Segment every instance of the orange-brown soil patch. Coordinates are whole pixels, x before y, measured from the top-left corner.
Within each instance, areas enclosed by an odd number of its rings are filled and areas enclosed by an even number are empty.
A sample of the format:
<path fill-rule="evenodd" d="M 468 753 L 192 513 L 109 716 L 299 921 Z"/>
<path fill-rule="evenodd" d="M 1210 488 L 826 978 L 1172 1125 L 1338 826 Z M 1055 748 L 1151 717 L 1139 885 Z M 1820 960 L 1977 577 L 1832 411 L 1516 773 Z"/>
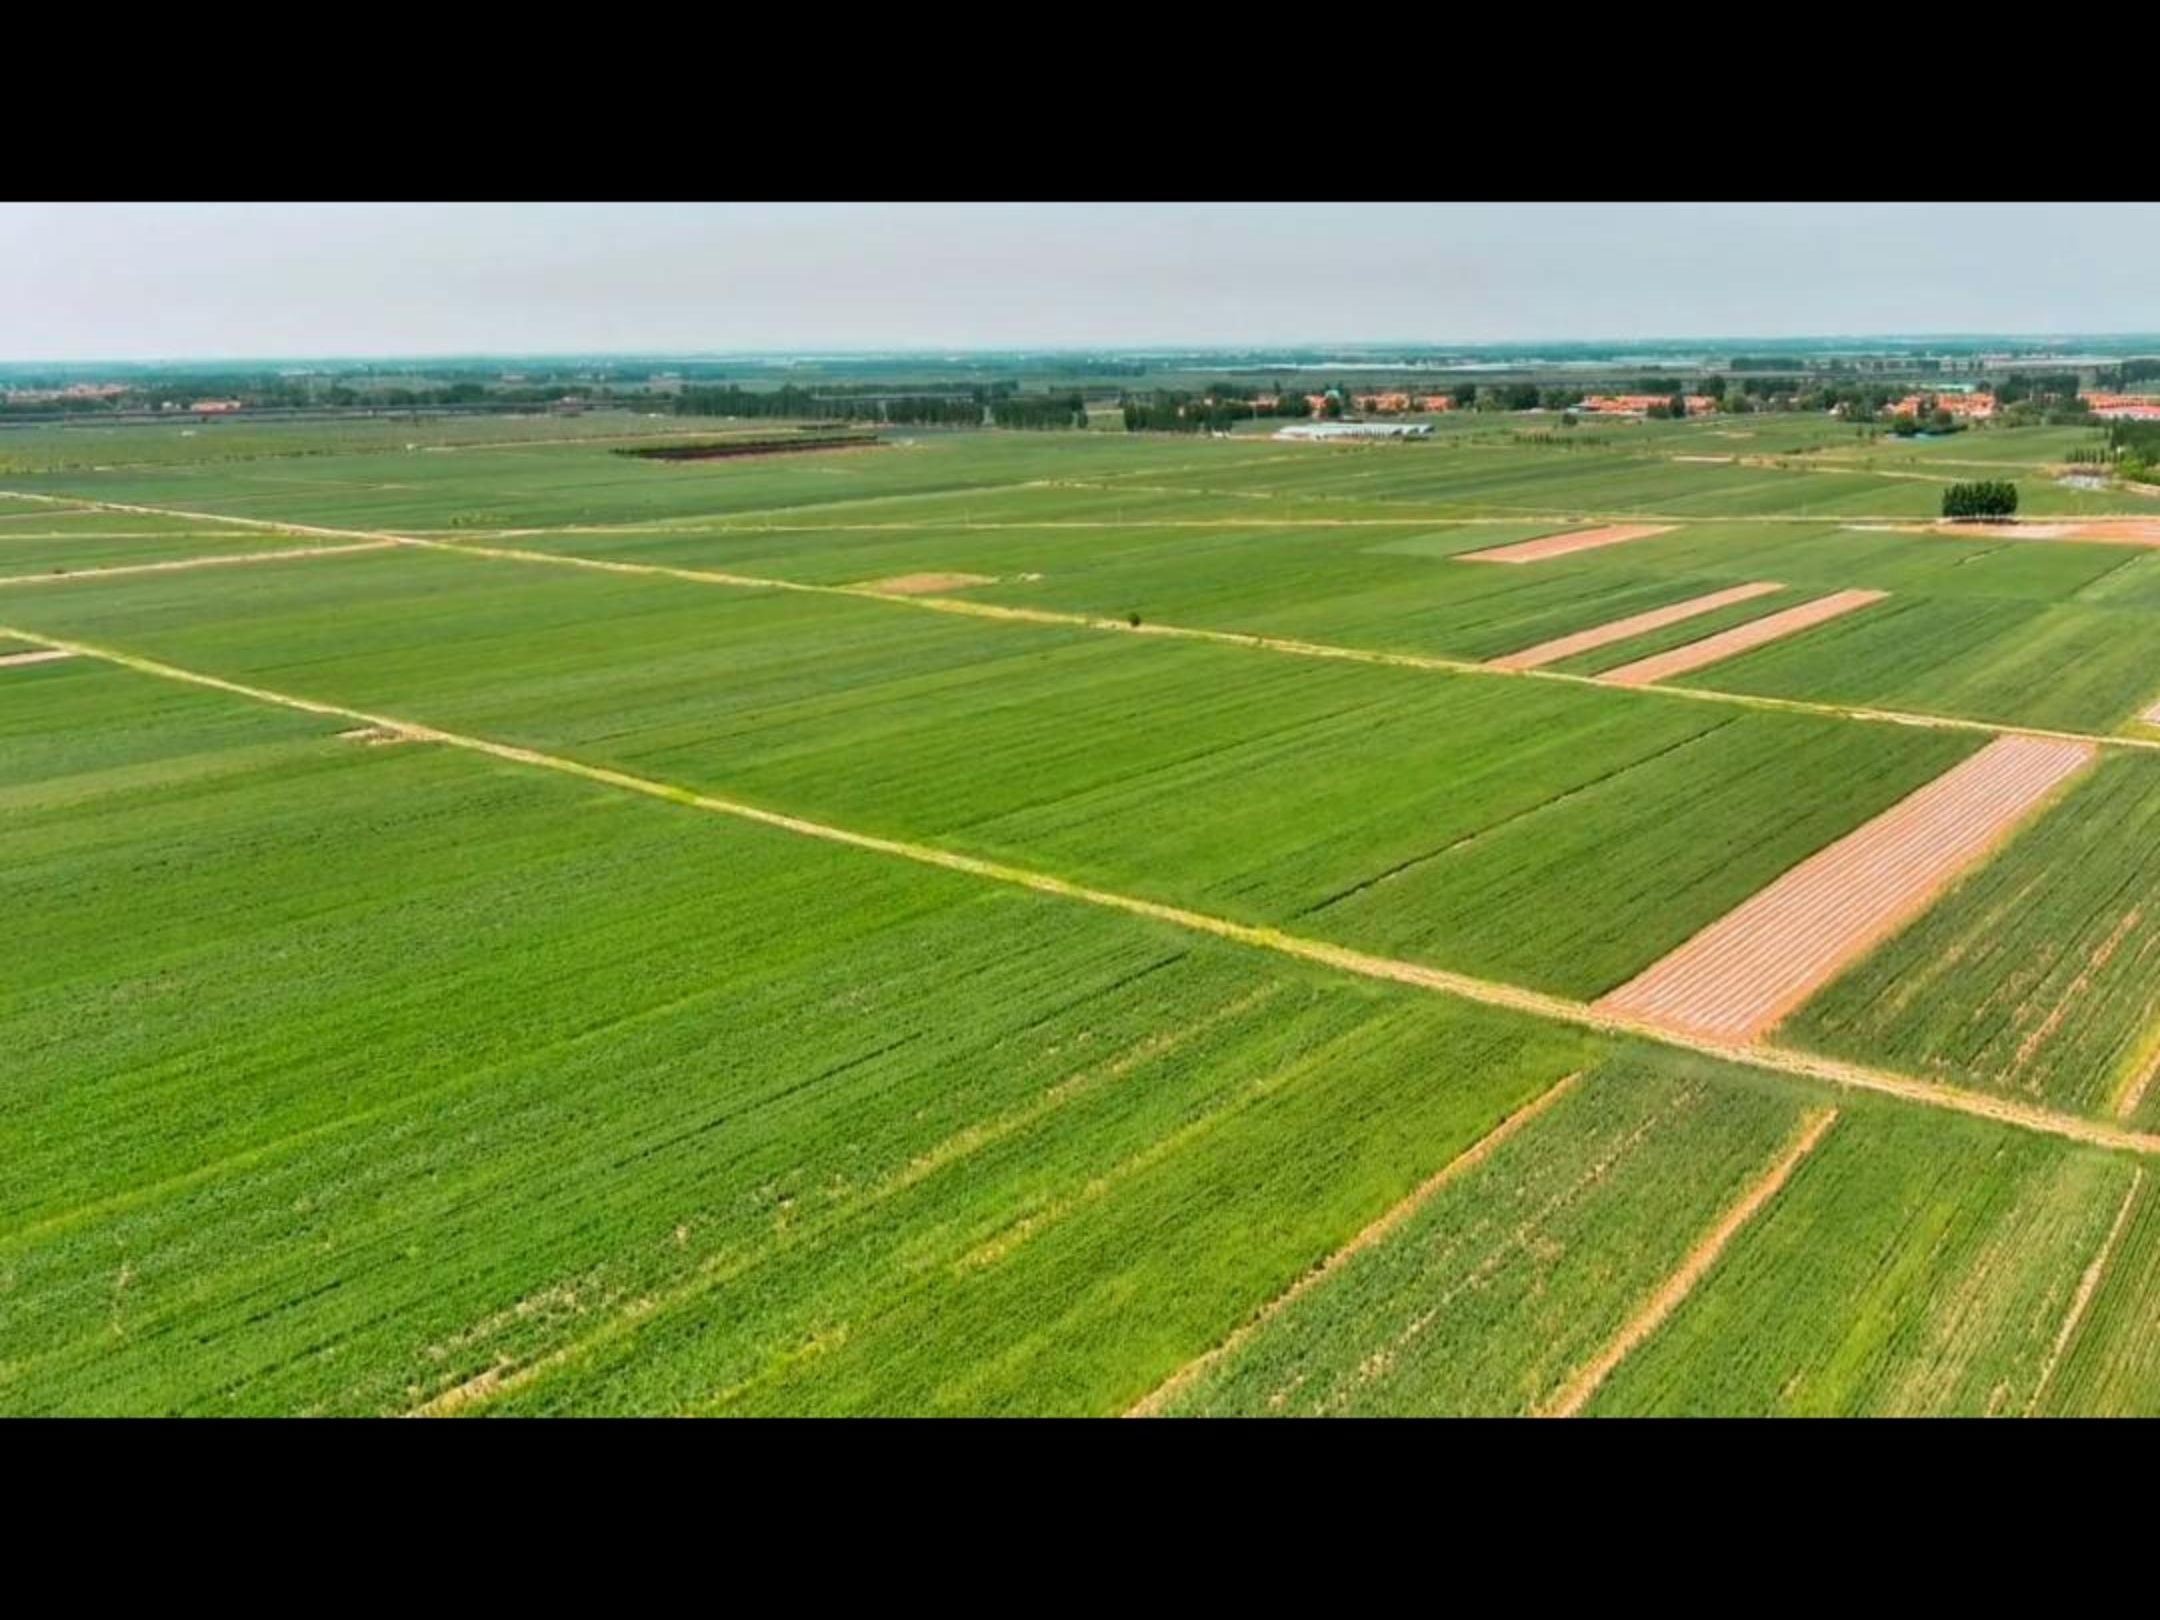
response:
<path fill-rule="evenodd" d="M 1739 1045 L 1757 1038 L 1853 959 L 1917 915 L 1951 879 L 1985 855 L 2054 788 L 2096 756 L 2090 743 L 2022 736 L 2003 737 L 1845 837 L 1819 851 L 1594 1005 L 1598 1008 L 1705 1039 Z"/>
<path fill-rule="evenodd" d="M 950 590 L 995 583 L 995 577 L 961 572 L 924 572 L 865 582 L 862 588 L 889 595 L 932 595 Z"/>
<path fill-rule="evenodd" d="M 1605 683 L 1624 686 L 1645 686 L 1716 663 L 1742 652 L 1798 632 L 1882 599 L 1888 593 L 1872 590 L 1846 590 L 1736 626 L 1706 638 L 1620 666 L 1597 677 Z"/>
<path fill-rule="evenodd" d="M 1525 564 L 1649 537 L 1668 532 L 1674 525 L 1644 524 L 1623 524 L 1575 531 L 1458 555 L 1457 561 Z"/>
<path fill-rule="evenodd" d="M 1568 635 L 1490 660 L 1491 667 L 1507 669 L 1534 668 L 1782 589 L 1777 582 L 1754 582 L 1693 598 Z"/>

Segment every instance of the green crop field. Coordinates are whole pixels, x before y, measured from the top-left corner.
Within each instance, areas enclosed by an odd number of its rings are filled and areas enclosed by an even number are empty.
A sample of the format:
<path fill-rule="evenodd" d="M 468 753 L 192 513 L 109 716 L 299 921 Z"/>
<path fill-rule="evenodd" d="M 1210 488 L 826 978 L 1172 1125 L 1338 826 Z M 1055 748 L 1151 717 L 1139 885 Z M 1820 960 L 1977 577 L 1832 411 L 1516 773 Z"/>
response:
<path fill-rule="evenodd" d="M 2160 1414 L 2160 1222 L 2147 1181 L 2160 1133 L 2160 729 L 2160 548 L 1914 529 L 1954 478 L 2013 478 L 2031 515 L 2160 516 L 2160 502 L 2054 482 L 2091 430 L 2000 427 L 1909 443 L 1794 414 L 1528 430 L 1482 412 L 1437 419 L 1430 441 L 1348 446 L 1170 434 L 887 429 L 876 448 L 671 463 L 616 454 L 625 443 L 771 432 L 770 422 L 592 415 L 6 428 L 0 443 L 0 1052 L 0 1414 L 2039 1412 Z M 1598 1000 L 2019 726 L 2071 733 L 2094 761 L 1976 860 L 1838 958 L 1760 1040 L 1720 1045 Z M 1885 599 L 1644 690 L 1597 676 L 1833 592 Z M 1523 673 L 1479 666 L 1531 646 L 1755 581 L 1776 590 Z M 1666 532 L 1516 566 L 1462 560 L 1468 552 L 1620 522 Z"/>

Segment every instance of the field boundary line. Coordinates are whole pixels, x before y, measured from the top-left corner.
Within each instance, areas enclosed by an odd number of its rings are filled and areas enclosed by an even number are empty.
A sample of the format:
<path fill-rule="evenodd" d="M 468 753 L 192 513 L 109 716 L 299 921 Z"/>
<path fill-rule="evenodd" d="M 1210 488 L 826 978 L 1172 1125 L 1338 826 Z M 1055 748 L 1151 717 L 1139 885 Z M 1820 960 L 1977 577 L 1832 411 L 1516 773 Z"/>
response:
<path fill-rule="evenodd" d="M 76 580 L 156 573 L 344 555 L 394 549 L 400 542 L 386 538 L 338 545 L 268 549 L 254 553 L 222 554 L 138 564 L 126 564 L 0 577 L 0 587 L 58 584 Z"/>
<path fill-rule="evenodd" d="M 1578 1085 L 1586 1071 L 1574 1071 L 1528 1099 L 1420 1183 L 1413 1190 L 1312 1267 L 1232 1331 L 1221 1343 L 1184 1364 L 1123 1414 L 1128 1417 L 1152 1417 L 1205 1372 L 1237 1352 L 1278 1315 L 1360 1253 L 1380 1242 L 1416 1214 L 1441 1188 L 1480 1163 L 1507 1140 Z"/>
<path fill-rule="evenodd" d="M 2160 739 L 2077 731 L 1658 683 L 1619 687 L 1598 676 L 1545 669 L 1510 669 L 1474 659 L 1356 647 L 1257 633 L 1105 618 L 1077 612 L 930 595 L 899 596 L 857 585 L 818 583 L 705 569 L 456 542 L 386 531 L 335 528 L 116 503 L 90 503 L 105 509 L 150 516 L 180 517 L 279 532 L 384 542 L 409 548 L 509 561 L 683 580 L 749 590 L 780 591 L 866 600 L 940 613 L 998 621 L 1187 640 L 1316 659 L 1330 659 L 1431 672 L 1562 683 L 1608 691 L 1644 692 L 1693 701 L 1772 712 L 1800 713 L 1872 724 L 1961 731 L 1994 736 L 2029 736 L 2090 743 L 2106 747 L 2160 751 Z M 58 502 L 73 498 L 24 494 L 20 498 Z"/>
<path fill-rule="evenodd" d="M 1726 1211 L 1595 1358 L 1572 1376 L 1535 1414 L 1540 1416 L 1573 1417 L 1583 1409 L 1614 1370 L 1679 1308 L 1729 1245 L 1775 1195 L 1823 1138 L 1838 1117 L 1838 1109 L 1829 1106 L 1807 1115 L 1778 1158 Z"/>
<path fill-rule="evenodd" d="M 2025 1415 L 2032 1415 L 2051 1382 L 2060 1361 L 2099 1287 L 2114 1249 L 2127 1223 L 2144 1181 L 2144 1168 L 2139 1166 L 2134 1169 L 2129 1188 L 2099 1249 L 2081 1275 L 2079 1283 L 2046 1358 L 2039 1378 L 2025 1408 Z"/>
<path fill-rule="evenodd" d="M 405 736 L 607 785 L 643 796 L 1140 917 L 1379 981 L 1398 983 L 1603 1033 L 1696 1053 L 1737 1065 L 1884 1095 L 2114 1151 L 2160 1157 L 2160 1136 L 2000 1097 L 1769 1043 L 1737 1045 L 1700 1038 L 1564 996 L 1389 957 L 1118 892 L 1093 888 L 1054 875 L 936 847 L 849 829 L 536 750 L 333 703 L 286 694 L 93 644 L 0 624 L 0 635 L 73 652 L 149 675 L 245 697 L 262 703 L 382 728 Z"/>

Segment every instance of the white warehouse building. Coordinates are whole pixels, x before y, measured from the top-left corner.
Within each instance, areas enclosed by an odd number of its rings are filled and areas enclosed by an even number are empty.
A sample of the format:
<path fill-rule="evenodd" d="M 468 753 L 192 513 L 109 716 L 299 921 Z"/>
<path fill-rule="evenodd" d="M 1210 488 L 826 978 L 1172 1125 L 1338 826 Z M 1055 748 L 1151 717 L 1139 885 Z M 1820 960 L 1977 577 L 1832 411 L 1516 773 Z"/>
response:
<path fill-rule="evenodd" d="M 1320 422 L 1291 424 L 1277 430 L 1271 437 L 1280 440 L 1375 439 L 1397 439 L 1430 436 L 1431 426 L 1423 423 L 1373 422 Z"/>

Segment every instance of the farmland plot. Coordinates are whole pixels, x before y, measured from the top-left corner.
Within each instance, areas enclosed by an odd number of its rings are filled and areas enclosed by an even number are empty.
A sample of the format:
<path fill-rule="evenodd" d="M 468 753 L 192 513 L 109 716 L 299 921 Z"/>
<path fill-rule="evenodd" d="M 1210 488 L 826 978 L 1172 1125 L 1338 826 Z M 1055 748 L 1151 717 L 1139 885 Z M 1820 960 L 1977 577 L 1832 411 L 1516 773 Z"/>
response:
<path fill-rule="evenodd" d="M 0 687 L 4 724 L 31 744 L 4 830 L 8 915 L 41 949 L 11 958 L 0 1024 L 30 1065 L 14 1076 L 0 1194 L 11 1307 L 0 1327 L 0 1410 L 34 1411 L 377 1411 L 493 1391 L 590 1410 L 688 1405 L 789 1355 L 859 1309 L 864 1327 L 930 1275 L 998 1259 L 998 1284 L 1038 1303 L 910 1341 L 918 1381 L 868 1400 L 875 1409 L 931 1409 L 948 1400 L 1107 1410 L 1193 1353 L 1533 1092 L 1590 1058 L 1593 1042 L 1530 1020 L 1270 965 L 1175 933 L 427 747 L 356 748 L 328 722 L 83 663 L 42 671 L 39 703 Z M 1067 1302 L 1071 1243 L 1086 1246 L 1099 1324 L 1032 1344 L 1032 1372 L 994 1400 L 976 1381 L 1005 1358 L 980 1336 L 1033 1342 L 1050 1299 Z M 685 1325 L 716 1330 L 705 1299 L 724 1286 L 728 1344 L 666 1353 Z"/>
<path fill-rule="evenodd" d="M 1274 1313 L 1227 1355 L 1207 1366 L 1163 1407 L 1168 1413 L 1261 1415 L 1526 1414 L 1540 1410 L 1612 1337 L 1751 1177 L 1770 1161 L 1801 1115 L 1799 1100 L 1761 1088 L 1637 1060 L 1613 1060 L 1459 1179 L 1442 1186 L 1408 1221 Z"/>
<path fill-rule="evenodd" d="M 1869 728 L 1554 685 L 1267 657 L 1235 649 L 909 614 L 875 603 L 753 595 L 667 580 L 582 575 L 458 557 L 394 555 L 307 563 L 305 581 L 253 571 L 236 587 L 119 581 L 7 609 L 24 627 L 109 637 L 212 673 L 602 764 L 870 832 L 917 839 L 1259 924 L 1308 918 L 1321 936 L 1578 994 L 1606 989 L 1799 859 L 1978 746 L 1970 735 Z M 1793 784 L 1829 780 L 1838 794 L 1796 792 Z M 1580 905 L 1585 881 L 1607 904 Z"/>
<path fill-rule="evenodd" d="M 2016 1414 L 2037 1392 L 2084 1270 L 2105 1238 L 2135 1170 L 2120 1158 L 2005 1131 L 1989 1123 L 1853 1104 L 1815 1153 L 1663 1328 L 1612 1375 L 1588 1410 L 1592 1413 L 1855 1414 Z"/>
<path fill-rule="evenodd" d="M 1686 684 L 1736 692 L 1887 707 L 1997 722 L 2105 732 L 2119 727 L 2149 696 L 2153 670 L 2160 669 L 2160 617 L 2069 604 L 2043 605 L 2000 600 L 1897 597 L 1789 642 L 1756 649 L 1682 681 Z"/>
<path fill-rule="evenodd" d="M 1303 942 L 1382 953 L 1579 999 L 1619 985 L 1991 739 L 1491 671 L 1454 673 L 1149 634 L 1175 625 L 1486 660 L 1761 581 L 1783 587 L 1568 654 L 1548 670 L 1592 675 L 1834 591 L 1890 591 L 1890 602 L 1699 672 L 1697 685 L 2135 731 L 2154 701 L 2154 555 L 2129 548 L 1856 527 L 1928 515 L 1955 466 L 1936 448 L 1861 448 L 1834 423 L 1585 424 L 1573 450 L 1458 421 L 1428 444 L 1356 449 L 1098 435 L 948 434 L 874 452 L 653 467 L 587 444 L 440 443 L 228 424 L 217 463 L 157 433 L 7 437 L 8 483 L 179 508 L 829 584 L 881 581 L 1116 621 L 1118 630 L 962 616 L 930 606 L 419 549 L 1 586 L 0 725 L 0 899 L 18 948 L 1 959 L 0 1412 L 1122 1412 L 1152 1396 L 1174 1411 L 2160 1411 L 2151 1149 L 2160 1085 L 2138 1086 L 2152 1018 L 2151 759 L 2126 748 L 1778 1032 L 1856 1061 L 2094 1117 L 1996 1122 L 1766 1072 L 1594 1034 L 1574 1023 L 1357 975 Z M 0 499 L 0 548 L 47 566 L 305 551 L 324 538 Z M 1456 565 L 1461 551 L 1627 522 L 1671 531 L 1516 569 Z M 46 647 L 44 634 L 362 712 L 312 715 Z M 1092 906 L 945 858 L 988 859 L 1104 890 Z M 405 723 L 540 751 L 519 761 L 417 739 Z M 681 789 L 804 820 L 788 830 L 682 803 Z M 2016 459 L 2047 437 L 1999 433 L 1952 448 Z M 1124 897 L 1192 908 L 1185 925 L 1113 909 Z"/>
<path fill-rule="evenodd" d="M 2160 1059 L 2160 761 L 2124 754 L 2101 762 L 2092 776 L 1919 919 L 1804 1006 L 1787 1029 L 1792 1040 L 1844 1055 L 1884 1059 L 1910 1071 L 2036 1097 L 2071 1110 L 2149 1118 L 2160 1098 L 2147 1073 Z"/>

